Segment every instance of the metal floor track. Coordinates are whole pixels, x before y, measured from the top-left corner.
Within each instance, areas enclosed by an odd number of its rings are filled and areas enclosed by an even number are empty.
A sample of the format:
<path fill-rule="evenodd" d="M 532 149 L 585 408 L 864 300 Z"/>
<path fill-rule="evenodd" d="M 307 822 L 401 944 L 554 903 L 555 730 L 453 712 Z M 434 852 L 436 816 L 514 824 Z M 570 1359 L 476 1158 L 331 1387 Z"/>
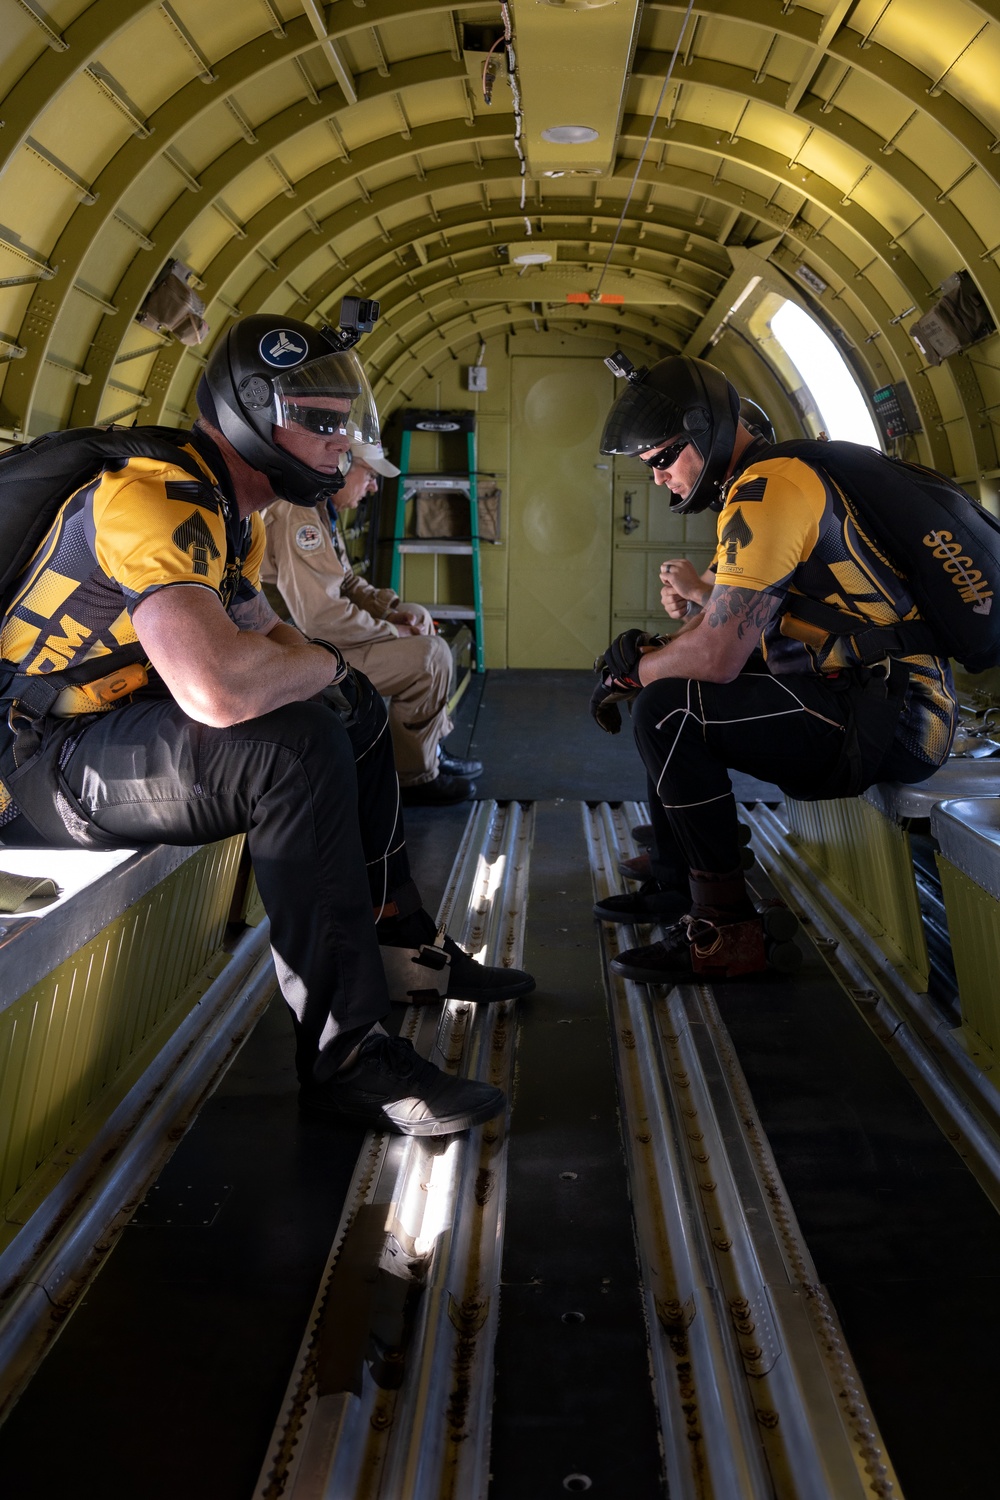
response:
<path fill-rule="evenodd" d="M 651 987 L 621 980 L 608 971 L 608 984 L 656 1387 L 671 1500 L 737 1496 L 742 1500 L 836 1500 L 899 1496 L 898 1486 L 833 1307 L 817 1276 L 709 986 Z M 600 805 L 584 811 L 597 899 L 617 890 L 616 860 L 633 852 L 627 827 L 646 818 L 641 804 Z M 633 928 L 602 926 L 605 960 L 637 942 Z"/>
<path fill-rule="evenodd" d="M 343 1500 L 346 1496 L 467 1499 L 485 1492 L 488 1471 L 493 1345 L 496 1331 L 507 1151 L 506 1122 L 494 1123 L 441 1141 L 369 1135 L 364 1143 L 319 1293 L 257 1489 L 257 1500 Z M 521 956 L 533 811 L 515 803 L 481 803 L 471 814 L 439 915 L 460 944 L 487 963 L 517 966 Z M 514 1001 L 481 1007 L 450 1000 L 440 1010 L 410 1007 L 399 1032 L 447 1070 L 510 1088 L 514 1061 Z"/>

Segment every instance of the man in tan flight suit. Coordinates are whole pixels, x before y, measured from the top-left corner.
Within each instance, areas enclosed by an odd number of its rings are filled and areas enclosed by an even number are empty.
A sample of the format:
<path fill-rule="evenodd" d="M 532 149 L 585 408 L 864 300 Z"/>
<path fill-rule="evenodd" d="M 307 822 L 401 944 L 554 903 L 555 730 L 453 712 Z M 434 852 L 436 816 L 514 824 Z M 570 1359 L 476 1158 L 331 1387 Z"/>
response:
<path fill-rule="evenodd" d="M 313 512 L 280 500 L 263 511 L 267 537 L 266 551 L 261 573 L 264 583 L 277 587 L 295 624 L 310 637 L 330 640 L 343 652 L 351 666 L 364 673 L 389 701 L 389 723 L 404 803 L 447 804 L 472 797 L 482 764 L 449 755 L 440 744 L 452 727 L 447 707 L 451 680 L 451 654 L 444 640 L 435 634 L 431 613 L 420 604 L 402 604 L 392 589 L 376 587 L 353 573 L 338 523 L 339 512 L 354 508 L 378 486 L 379 476 L 390 478 L 400 474 L 378 445 L 351 444 L 351 468 L 326 512 L 318 506 Z"/>

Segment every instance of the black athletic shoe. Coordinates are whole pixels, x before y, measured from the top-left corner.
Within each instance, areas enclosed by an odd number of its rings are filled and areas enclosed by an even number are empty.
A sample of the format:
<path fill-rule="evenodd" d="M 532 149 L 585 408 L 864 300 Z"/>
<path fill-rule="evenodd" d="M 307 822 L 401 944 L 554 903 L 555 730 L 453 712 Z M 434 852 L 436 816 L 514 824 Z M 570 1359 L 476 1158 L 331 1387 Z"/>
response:
<path fill-rule="evenodd" d="M 356 1062 L 323 1084 L 303 1085 L 299 1096 L 300 1111 L 308 1118 L 355 1125 L 411 1136 L 446 1136 L 486 1122 L 500 1113 L 507 1102 L 502 1091 L 486 1082 L 450 1076 L 417 1054 L 410 1042 L 372 1031 L 361 1044 Z"/>
<path fill-rule="evenodd" d="M 445 750 L 443 746 L 439 744 L 438 749 L 438 759 L 439 771 L 446 774 L 471 778 L 475 778 L 483 773 L 483 764 L 477 759 L 464 759 L 456 756 Z"/>
<path fill-rule="evenodd" d="M 404 805 L 449 805 L 471 799 L 474 795 L 476 789 L 475 782 L 462 775 L 453 775 L 441 771 L 436 777 L 429 781 L 401 788 L 401 799 Z"/>
<path fill-rule="evenodd" d="M 517 998 L 533 991 L 536 983 L 530 974 L 513 968 L 487 966 L 472 958 L 449 936 L 438 929 L 429 913 L 421 909 L 409 915 L 380 922 L 376 927 L 391 1000 L 395 1003 L 435 1003 L 446 998 L 482 1003 L 498 1002 Z"/>
<path fill-rule="evenodd" d="M 594 905 L 594 916 L 603 921 L 622 923 L 673 923 L 691 907 L 690 889 L 664 885 L 656 880 L 646 880 L 635 891 L 609 896 Z"/>
<path fill-rule="evenodd" d="M 535 990 L 535 979 L 526 972 L 511 968 L 485 966 L 465 953 L 453 939 L 446 934 L 443 937 L 443 948 L 451 959 L 447 994 L 449 998 L 479 1002 L 490 1002 L 518 998 Z"/>

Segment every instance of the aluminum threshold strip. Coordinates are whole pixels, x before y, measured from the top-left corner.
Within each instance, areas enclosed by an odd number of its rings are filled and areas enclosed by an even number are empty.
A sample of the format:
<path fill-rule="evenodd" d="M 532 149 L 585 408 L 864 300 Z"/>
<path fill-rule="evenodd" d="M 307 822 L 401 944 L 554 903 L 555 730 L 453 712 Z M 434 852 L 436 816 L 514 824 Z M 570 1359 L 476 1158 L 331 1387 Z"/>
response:
<path fill-rule="evenodd" d="M 966 1163 L 996 1208 L 1000 1209 L 1000 1094 L 962 1047 L 959 1030 L 942 1017 L 928 996 L 912 992 L 871 935 L 823 883 L 823 879 L 790 840 L 788 832 L 774 812 L 759 803 L 756 809 L 743 811 L 754 832 L 753 849 L 779 893 L 811 928 L 818 951 L 880 1041 L 919 1094 L 934 1119 Z"/>
<path fill-rule="evenodd" d="M 709 986 L 637 986 L 608 970 L 608 987 L 652 1358 L 670 1500 L 900 1500 L 900 1492 L 829 1297 L 820 1284 Z M 616 860 L 633 852 L 627 826 L 642 817 L 641 804 L 583 809 L 597 898 L 617 891 Z M 632 927 L 601 924 L 605 960 L 641 940 Z"/>
<path fill-rule="evenodd" d="M 506 1188 L 507 1122 L 499 1121 L 438 1142 L 370 1133 L 362 1147 L 333 1247 L 255 1494 L 261 1500 L 479 1500 L 487 1494 L 493 1375 Z M 461 944 L 487 964 L 518 966 L 522 951 L 534 809 L 517 804 L 480 803 L 470 814 L 439 916 Z M 450 1000 L 441 1007 L 409 1007 L 401 1031 L 420 1051 L 452 1072 L 487 1080 L 511 1091 L 516 1027 L 515 1001 L 480 1006 Z M 404 1343 L 377 1366 L 379 1317 L 401 1277 L 409 1278 L 410 1310 Z M 354 1374 L 338 1365 L 356 1291 L 374 1285 L 371 1313 L 355 1331 L 356 1354 Z M 369 1226 L 359 1266 L 354 1249 L 364 1225 Z"/>
<path fill-rule="evenodd" d="M 243 933 L 226 965 L 82 1153 L 76 1158 L 0 1258 L 2 1284 L 20 1283 L 0 1315 L 0 1418 L 18 1396 L 81 1293 L 111 1249 L 128 1218 L 273 995 L 276 983 L 269 945 L 269 924 L 266 920 Z"/>

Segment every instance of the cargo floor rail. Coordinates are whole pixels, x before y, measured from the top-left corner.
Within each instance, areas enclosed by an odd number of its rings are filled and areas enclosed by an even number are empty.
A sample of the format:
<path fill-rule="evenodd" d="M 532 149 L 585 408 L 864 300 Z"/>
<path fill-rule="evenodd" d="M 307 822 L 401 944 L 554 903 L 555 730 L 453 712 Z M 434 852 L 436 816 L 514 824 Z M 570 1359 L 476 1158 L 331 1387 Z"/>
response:
<path fill-rule="evenodd" d="M 709 986 L 646 986 L 624 981 L 606 970 L 654 1375 L 671 1500 L 739 1495 L 740 1500 L 899 1500 L 900 1491 L 833 1308 L 817 1275 Z M 633 852 L 628 825 L 646 820 L 643 806 L 583 808 L 596 898 L 617 891 L 616 860 Z M 602 926 L 605 960 L 641 940 L 629 926 Z"/>
<path fill-rule="evenodd" d="M 256 1491 L 256 1500 L 440 1500 L 478 1500 L 488 1486 L 490 1419 L 504 1217 L 507 1150 L 506 1121 L 502 1120 L 441 1141 L 370 1134 L 362 1147 L 330 1256 Z M 522 952 L 533 809 L 516 804 L 481 803 L 470 815 L 439 916 L 465 948 L 488 964 L 518 966 Z M 510 1089 L 514 1064 L 515 1001 L 479 1006 L 450 1000 L 441 1007 L 409 1007 L 400 1033 L 445 1068 Z"/>

